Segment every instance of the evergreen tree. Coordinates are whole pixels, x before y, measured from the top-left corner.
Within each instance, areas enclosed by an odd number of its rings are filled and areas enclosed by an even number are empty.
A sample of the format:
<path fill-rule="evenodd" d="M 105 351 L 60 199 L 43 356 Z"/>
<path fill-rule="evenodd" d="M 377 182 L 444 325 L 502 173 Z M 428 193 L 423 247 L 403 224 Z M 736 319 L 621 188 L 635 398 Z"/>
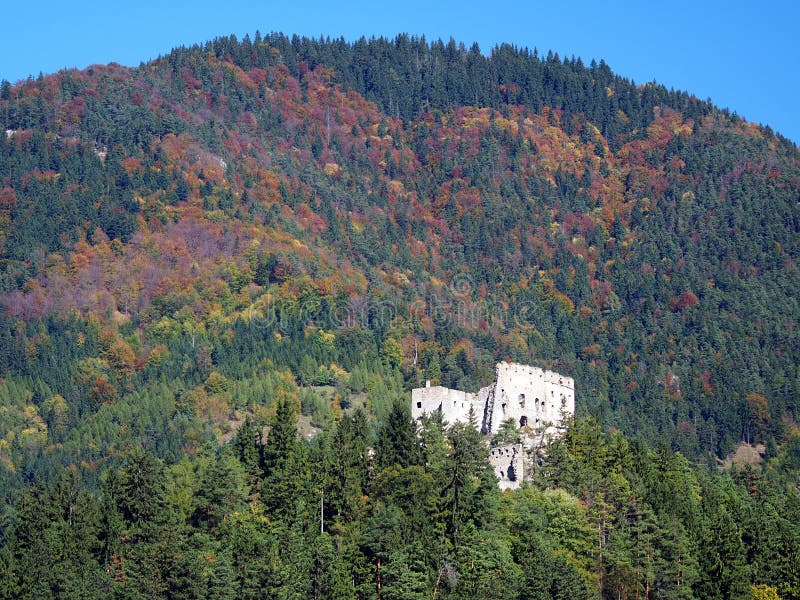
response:
<path fill-rule="evenodd" d="M 262 475 L 263 449 L 261 435 L 250 416 L 247 415 L 243 423 L 238 430 L 233 442 L 233 446 L 237 457 L 242 464 L 248 477 L 248 482 L 252 487 L 256 485 Z"/>
<path fill-rule="evenodd" d="M 219 525 L 226 515 L 234 511 L 244 509 L 249 493 L 244 471 L 240 463 L 226 452 L 221 452 L 218 456 L 213 456 L 201 475 L 199 486 L 195 498 L 195 509 L 191 519 L 195 525 L 213 529 Z"/>
<path fill-rule="evenodd" d="M 228 553 L 223 551 L 215 554 L 212 570 L 209 575 L 204 598 L 208 600 L 234 600 L 238 597 L 236 588 L 232 561 Z"/>
<path fill-rule="evenodd" d="M 132 525 L 139 525 L 158 516 L 164 508 L 164 489 L 163 464 L 151 454 L 141 449 L 133 449 L 126 458 L 125 462 L 119 471 L 119 478 L 114 491 L 116 503 L 125 519 Z"/>
<path fill-rule="evenodd" d="M 704 598 L 746 598 L 749 591 L 748 584 L 748 568 L 746 561 L 745 549 L 742 543 L 739 527 L 725 506 L 720 504 L 707 514 L 699 547 L 699 562 L 702 575 L 696 585 L 697 596 Z"/>
<path fill-rule="evenodd" d="M 458 548 L 460 533 L 463 526 L 472 520 L 478 526 L 484 526 L 489 522 L 495 508 L 498 491 L 496 478 L 488 460 L 489 452 L 477 428 L 477 422 L 474 412 L 471 408 L 467 423 L 458 422 L 451 426 L 447 433 L 450 449 L 445 462 L 446 486 L 443 491 L 442 507 L 443 517 L 447 525 L 447 533 L 454 548 Z"/>
<path fill-rule="evenodd" d="M 296 410 L 292 407 L 288 399 L 284 398 L 277 402 L 275 417 L 271 420 L 268 437 L 264 447 L 264 477 L 261 490 L 262 500 L 269 513 L 278 516 L 290 517 L 294 515 L 296 502 L 304 499 L 309 491 L 308 454 L 306 446 L 299 441 L 296 427 L 297 417 Z"/>
<path fill-rule="evenodd" d="M 419 440 L 416 434 L 416 426 L 411 417 L 408 403 L 397 400 L 393 404 L 388 416 L 379 431 L 375 449 L 375 464 L 380 468 L 396 465 L 404 467 L 419 464 L 420 458 Z"/>
<path fill-rule="evenodd" d="M 352 581 L 348 576 L 346 569 L 334 547 L 333 539 L 326 533 L 321 533 L 315 541 L 315 550 L 311 576 L 311 598 L 322 600 L 354 600 L 356 596 Z"/>

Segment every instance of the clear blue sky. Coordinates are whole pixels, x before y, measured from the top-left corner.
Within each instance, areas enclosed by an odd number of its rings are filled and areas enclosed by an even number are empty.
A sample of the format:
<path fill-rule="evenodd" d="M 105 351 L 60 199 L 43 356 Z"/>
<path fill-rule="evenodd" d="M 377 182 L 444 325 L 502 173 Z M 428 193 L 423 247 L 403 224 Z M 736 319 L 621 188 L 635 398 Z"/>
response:
<path fill-rule="evenodd" d="M 501 41 L 582 58 L 585 62 L 603 58 L 616 73 L 641 83 L 654 80 L 726 107 L 750 121 L 766 124 L 800 145 L 800 46 L 796 40 L 800 29 L 800 2 L 796 0 L 753 1 L 735 0 L 672 0 L 668 2 L 606 0 L 560 2 L 553 0 L 515 0 L 487 2 L 440 0 L 375 0 L 358 2 L 199 0 L 143 0 L 121 3 L 111 1 L 9 0 L 3 10 L 3 29 L 0 35 L 0 78 L 11 82 L 64 68 L 111 62 L 135 66 L 179 45 L 189 45 L 223 35 L 278 31 L 290 34 L 354 38 L 407 33 L 479 44 L 485 53 Z"/>

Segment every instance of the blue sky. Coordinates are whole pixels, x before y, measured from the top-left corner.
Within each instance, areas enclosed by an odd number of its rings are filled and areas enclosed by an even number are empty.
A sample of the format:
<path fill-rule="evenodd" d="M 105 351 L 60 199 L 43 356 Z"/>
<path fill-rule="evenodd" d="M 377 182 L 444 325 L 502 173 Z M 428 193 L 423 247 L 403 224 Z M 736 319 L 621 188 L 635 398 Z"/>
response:
<path fill-rule="evenodd" d="M 418 0 L 337 2 L 198 0 L 191 2 L 141 0 L 134 2 L 44 0 L 40 2 L 8 1 L 2 12 L 4 25 L 0 40 L 0 78 L 11 82 L 68 67 L 82 68 L 91 64 L 113 62 L 134 66 L 169 51 L 172 47 L 200 42 L 222 35 L 277 31 L 298 35 L 342 37 L 350 41 L 362 36 L 394 36 L 399 33 L 423 34 L 429 39 L 455 39 L 469 45 L 476 41 L 485 53 L 501 41 L 582 58 L 585 62 L 603 58 L 616 73 L 640 83 L 655 81 L 712 101 L 751 121 L 767 124 L 799 145 L 800 45 L 795 41 L 800 25 L 800 1 L 784 0 L 755 2 L 739 0 L 673 0 L 666 2 L 600 0 L 567 2 L 531 0 L 485 1 Z"/>

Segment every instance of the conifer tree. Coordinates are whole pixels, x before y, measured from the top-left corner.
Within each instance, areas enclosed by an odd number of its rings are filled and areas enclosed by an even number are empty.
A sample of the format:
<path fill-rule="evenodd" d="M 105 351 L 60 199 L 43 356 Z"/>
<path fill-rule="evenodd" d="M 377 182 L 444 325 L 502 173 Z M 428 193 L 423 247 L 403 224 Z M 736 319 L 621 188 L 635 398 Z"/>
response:
<path fill-rule="evenodd" d="M 445 463 L 446 486 L 443 492 L 443 517 L 447 525 L 447 533 L 454 548 L 458 547 L 461 528 L 472 519 L 477 525 L 485 525 L 491 518 L 497 497 L 497 487 L 496 478 L 488 460 L 489 451 L 477 429 L 477 419 L 471 407 L 467 423 L 457 422 L 446 432 L 450 447 Z"/>
<path fill-rule="evenodd" d="M 375 450 L 375 462 L 380 469 L 393 465 L 398 465 L 405 467 L 420 463 L 420 448 L 415 425 L 411 417 L 408 402 L 395 400 L 386 420 L 382 426 L 379 432 Z"/>
<path fill-rule="evenodd" d="M 297 427 L 297 415 L 289 400 L 283 397 L 278 402 L 275 415 L 271 421 L 268 437 L 264 447 L 264 470 L 265 474 L 262 484 L 262 499 L 269 512 L 275 515 L 293 516 L 296 501 L 304 498 L 308 489 L 309 478 L 308 471 L 308 454 L 306 446 L 298 440 Z"/>

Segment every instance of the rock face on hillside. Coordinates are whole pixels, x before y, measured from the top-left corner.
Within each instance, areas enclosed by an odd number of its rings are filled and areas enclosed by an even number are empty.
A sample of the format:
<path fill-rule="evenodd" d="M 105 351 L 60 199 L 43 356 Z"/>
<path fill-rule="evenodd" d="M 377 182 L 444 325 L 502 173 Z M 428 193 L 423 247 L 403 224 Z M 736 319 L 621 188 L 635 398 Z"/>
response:
<path fill-rule="evenodd" d="M 497 364 L 495 380 L 475 393 L 451 389 L 441 386 L 430 386 L 429 381 L 425 387 L 412 390 L 412 416 L 416 419 L 426 413 L 440 411 L 446 422 L 469 421 L 471 412 L 482 434 L 488 437 L 498 433 L 503 423 L 511 419 L 522 435 L 523 443 L 492 448 L 490 459 L 503 489 L 518 488 L 524 478 L 524 458 L 525 450 L 541 444 L 558 433 L 564 421 L 575 413 L 575 393 L 574 380 L 555 372 L 521 364 L 502 362 Z"/>

